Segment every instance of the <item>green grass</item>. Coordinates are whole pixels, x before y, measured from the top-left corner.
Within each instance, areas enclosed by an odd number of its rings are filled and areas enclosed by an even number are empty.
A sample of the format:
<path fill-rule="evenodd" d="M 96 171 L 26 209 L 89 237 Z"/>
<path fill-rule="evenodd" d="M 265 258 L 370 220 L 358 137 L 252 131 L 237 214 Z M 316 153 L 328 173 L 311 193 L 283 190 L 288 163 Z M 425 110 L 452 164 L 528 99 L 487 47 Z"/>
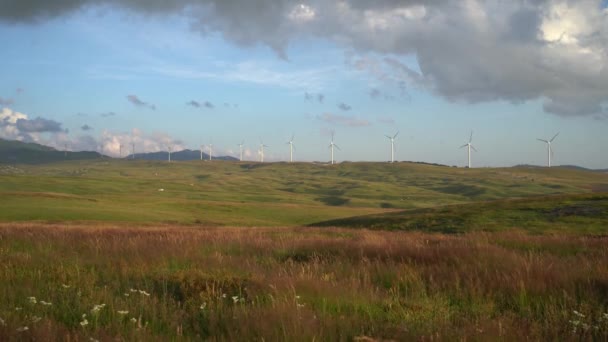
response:
<path fill-rule="evenodd" d="M 328 220 L 388 212 L 399 209 L 430 208 L 510 198 L 518 198 L 542 195 L 590 193 L 608 188 L 608 175 L 600 173 L 554 168 L 463 169 L 408 163 L 344 163 L 332 166 L 307 163 L 294 163 L 178 162 L 173 163 L 98 159 L 90 161 L 72 161 L 40 165 L 0 166 L 0 205 L 4 210 L 0 211 L 0 221 L 49 220 L 131 222 L 253 226 L 305 225 Z"/>
<path fill-rule="evenodd" d="M 514 199 L 498 200 L 446 206 L 435 208 L 408 210 L 388 213 L 359 216 L 314 223 L 313 226 L 334 226 L 389 230 L 418 231 L 450 233 L 462 233 L 474 231 L 484 231 L 489 232 L 513 229 L 522 230 L 535 234 L 546 233 L 591 234 L 599 235 L 608 233 L 608 194 L 604 193 L 590 194 L 540 196 L 522 199 Z"/>

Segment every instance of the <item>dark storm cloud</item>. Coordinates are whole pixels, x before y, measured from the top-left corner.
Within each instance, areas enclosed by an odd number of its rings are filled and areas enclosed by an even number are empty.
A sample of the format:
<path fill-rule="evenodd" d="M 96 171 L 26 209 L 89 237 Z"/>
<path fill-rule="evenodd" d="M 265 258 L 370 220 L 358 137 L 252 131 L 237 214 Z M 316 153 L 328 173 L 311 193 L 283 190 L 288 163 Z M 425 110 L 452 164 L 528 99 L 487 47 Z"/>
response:
<path fill-rule="evenodd" d="M 133 104 L 138 107 L 142 107 L 154 110 L 156 109 L 156 106 L 152 104 L 145 102 L 141 100 L 135 95 L 128 95 L 127 98 L 127 100 Z"/>
<path fill-rule="evenodd" d="M 145 15 L 182 15 L 188 18 L 193 29 L 203 34 L 218 33 L 228 40 L 242 46 L 268 45 L 282 58 L 288 58 L 285 51 L 290 41 L 308 36 L 331 40 L 357 56 L 377 56 L 377 64 L 353 63 L 355 69 L 368 72 L 382 81 L 387 81 L 403 94 L 407 89 L 418 88 L 452 101 L 469 103 L 499 101 L 518 103 L 533 100 L 545 100 L 544 111 L 564 116 L 591 116 L 607 104 L 608 84 L 608 24 L 608 13 L 602 0 L 561 1 L 556 0 L 506 1 L 502 0 L 466 1 L 380 0 L 376 1 L 354 0 L 330 1 L 313 0 L 303 3 L 286 0 L 179 0 L 175 1 L 109 0 L 5 0 L 0 2 L 0 20 L 11 22 L 34 22 L 57 17 L 95 6 L 110 6 Z M 408 58 L 416 61 L 416 68 L 407 63 Z M 151 106 L 143 102 L 131 101 L 138 106 Z M 323 103 L 323 97 L 317 94 L 317 100 Z"/>
<path fill-rule="evenodd" d="M 88 131 L 93 129 L 92 127 L 87 124 L 83 124 L 85 125 L 81 126 L 81 129 L 84 131 Z"/>
<path fill-rule="evenodd" d="M 61 127 L 61 123 L 57 122 L 53 120 L 46 119 L 39 117 L 31 120 L 27 119 L 18 119 L 16 122 L 16 126 L 19 131 L 26 133 L 32 133 L 55 132 L 59 132 L 64 131 Z"/>

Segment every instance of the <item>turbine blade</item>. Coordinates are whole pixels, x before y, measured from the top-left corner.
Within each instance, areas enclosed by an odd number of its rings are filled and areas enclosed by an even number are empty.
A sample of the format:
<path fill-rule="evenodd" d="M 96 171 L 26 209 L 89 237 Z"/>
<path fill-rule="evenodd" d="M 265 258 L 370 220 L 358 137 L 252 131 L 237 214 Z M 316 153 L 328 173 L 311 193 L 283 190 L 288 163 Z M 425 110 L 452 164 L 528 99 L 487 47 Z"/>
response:
<path fill-rule="evenodd" d="M 549 141 L 550 142 L 552 142 L 559 134 L 559 132 L 555 134 Z"/>
<path fill-rule="evenodd" d="M 467 144 L 463 144 L 465 145 L 460 146 L 460 148 L 463 148 L 469 145 Z"/>
<path fill-rule="evenodd" d="M 475 152 L 478 152 L 472 144 L 471 147 Z"/>
<path fill-rule="evenodd" d="M 394 140 L 397 136 L 398 136 L 399 132 L 398 130 L 393 137 Z"/>
<path fill-rule="evenodd" d="M 470 136 L 469 143 L 473 142 L 472 141 L 473 131 L 471 131 Z"/>
<path fill-rule="evenodd" d="M 334 145 L 336 144 L 333 145 L 339 150 L 341 150 L 338 145 Z"/>
<path fill-rule="evenodd" d="M 537 138 L 537 140 L 543 142 L 548 143 L 549 141 L 542 139 Z"/>
<path fill-rule="evenodd" d="M 389 138 L 387 139 L 392 139 L 389 135 L 385 135 L 385 137 Z"/>

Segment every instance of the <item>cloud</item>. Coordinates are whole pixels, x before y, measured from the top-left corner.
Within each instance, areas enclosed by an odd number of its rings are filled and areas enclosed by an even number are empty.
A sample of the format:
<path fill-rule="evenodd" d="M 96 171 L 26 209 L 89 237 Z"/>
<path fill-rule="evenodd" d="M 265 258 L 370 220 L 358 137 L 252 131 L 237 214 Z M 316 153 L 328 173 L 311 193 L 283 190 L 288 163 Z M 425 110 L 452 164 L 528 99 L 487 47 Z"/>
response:
<path fill-rule="evenodd" d="M 19 131 L 26 133 L 33 133 L 56 132 L 60 132 L 64 131 L 61 127 L 61 123 L 56 121 L 38 117 L 31 120 L 23 118 L 18 119 L 15 125 Z"/>
<path fill-rule="evenodd" d="M 128 95 L 127 98 L 127 100 L 133 104 L 138 107 L 143 107 L 148 108 L 154 110 L 156 109 L 155 105 L 151 104 L 148 103 L 141 100 L 135 95 Z"/>
<path fill-rule="evenodd" d="M 139 129 L 135 128 L 128 132 L 117 132 L 106 130 L 102 131 L 101 136 L 98 143 L 104 154 L 116 157 L 120 156 L 120 146 L 123 145 L 123 157 L 132 153 L 133 143 L 135 148 L 135 153 L 145 153 L 152 152 L 167 151 L 169 145 L 173 151 L 183 150 L 185 146 L 181 140 L 176 139 L 165 133 L 160 132 L 146 133 Z"/>
<path fill-rule="evenodd" d="M 25 89 L 24 89 L 20 87 L 17 87 L 19 88 L 15 88 L 17 89 L 15 90 L 17 94 L 21 94 L 25 92 Z"/>
<path fill-rule="evenodd" d="M 58 148 L 64 148 L 65 143 L 69 141 L 67 130 L 63 130 L 60 123 L 53 120 L 44 119 L 39 117 L 31 121 L 26 114 L 14 111 L 5 107 L 0 112 L 0 137 L 11 140 L 16 140 L 28 142 L 34 142 Z"/>
<path fill-rule="evenodd" d="M 306 101 L 312 101 L 314 99 L 314 95 L 307 92 L 305 92 L 304 96 Z"/>
<path fill-rule="evenodd" d="M 207 101 L 205 101 L 204 104 L 205 107 L 209 109 L 213 109 L 215 107 L 211 102 Z"/>
<path fill-rule="evenodd" d="M 344 103 L 340 103 L 338 106 L 338 108 L 344 111 L 348 111 L 352 109 L 353 108 L 349 105 Z"/>
<path fill-rule="evenodd" d="M 227 40 L 248 48 L 261 44 L 271 47 L 281 58 L 287 59 L 286 49 L 291 41 L 305 37 L 320 38 L 331 41 L 358 56 L 376 56 L 376 66 L 360 60 L 356 67 L 382 77 L 402 93 L 412 87 L 419 88 L 451 101 L 470 103 L 501 101 L 516 103 L 535 100 L 545 101 L 544 110 L 561 116 L 591 116 L 607 104 L 608 82 L 608 13 L 603 0 L 536 0 L 532 1 L 476 0 L 457 1 L 389 0 L 373 1 L 353 0 L 331 1 L 312 0 L 305 3 L 286 1 L 252 0 L 246 1 L 224 0 L 182 0 L 174 1 L 104 0 L 34 1 L 8 0 L 0 3 L 0 20 L 10 22 L 35 22 L 63 16 L 88 7 L 112 6 L 143 15 L 183 15 L 189 20 L 192 28 L 202 34 L 218 33 Z M 235 79 L 253 79 L 257 82 L 290 82 L 286 79 L 276 80 L 275 75 L 252 70 L 253 74 L 237 72 L 229 76 Z"/>
<path fill-rule="evenodd" d="M 105 118 L 106 117 L 116 116 L 115 115 L 117 114 L 114 112 L 103 112 L 105 113 L 100 113 L 100 116 Z"/>
<path fill-rule="evenodd" d="M 317 94 L 317 99 L 319 103 L 323 103 L 325 98 L 325 95 L 323 94 Z"/>
<path fill-rule="evenodd" d="M 9 106 L 13 104 L 14 103 L 13 99 L 9 98 L 4 98 L 0 97 L 0 105 L 5 106 Z"/>
<path fill-rule="evenodd" d="M 330 124 L 336 124 L 349 127 L 358 127 L 371 126 L 370 122 L 366 120 L 354 117 L 345 116 L 328 113 L 326 113 L 317 116 L 317 120 L 320 120 Z"/>
<path fill-rule="evenodd" d="M 201 104 L 198 102 L 194 100 L 190 100 L 192 101 L 187 102 L 186 105 L 191 106 L 196 108 L 200 108 Z"/>
<path fill-rule="evenodd" d="M 83 124 L 85 125 L 81 126 L 81 129 L 84 131 L 88 131 L 93 129 L 92 127 L 87 124 Z"/>

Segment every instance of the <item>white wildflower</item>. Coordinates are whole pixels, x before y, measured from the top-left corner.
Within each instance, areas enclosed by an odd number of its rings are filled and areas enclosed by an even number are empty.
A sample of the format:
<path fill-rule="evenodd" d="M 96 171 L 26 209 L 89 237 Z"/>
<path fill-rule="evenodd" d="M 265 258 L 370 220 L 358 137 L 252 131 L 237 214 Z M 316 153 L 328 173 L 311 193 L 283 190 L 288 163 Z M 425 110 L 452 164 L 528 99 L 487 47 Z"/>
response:
<path fill-rule="evenodd" d="M 579 317 L 583 318 L 586 316 L 581 313 L 575 310 L 573 310 L 574 315 L 578 316 Z"/>
<path fill-rule="evenodd" d="M 239 299 L 239 297 L 237 296 L 232 296 L 233 303 L 237 303 Z"/>
<path fill-rule="evenodd" d="M 52 303 L 50 302 L 42 301 L 42 299 L 39 303 L 45 306 L 52 306 Z"/>
<path fill-rule="evenodd" d="M 32 318 L 32 322 L 35 323 L 39 322 L 42 318 L 38 316 L 33 316 Z"/>
<path fill-rule="evenodd" d="M 87 325 L 88 325 L 88 321 L 85 317 L 80 323 L 81 326 L 84 327 Z"/>
<path fill-rule="evenodd" d="M 150 296 L 150 293 L 147 293 L 147 292 L 143 290 L 139 290 L 139 293 L 145 296 Z"/>
<path fill-rule="evenodd" d="M 129 313 L 129 311 L 127 310 L 118 310 L 117 313 L 121 315 L 125 315 Z"/>
<path fill-rule="evenodd" d="M 100 341 L 92 337 L 91 338 L 90 336 L 89 341 L 94 342 L 98 342 Z"/>
<path fill-rule="evenodd" d="M 19 332 L 24 332 L 29 330 L 29 327 L 25 326 L 21 327 L 20 327 L 16 329 L 18 333 Z"/>
<path fill-rule="evenodd" d="M 200 309 L 203 310 L 206 308 L 207 303 L 205 302 L 204 302 L 200 305 Z"/>
<path fill-rule="evenodd" d="M 66 289 L 70 288 L 71 286 L 66 284 L 62 284 L 62 287 Z"/>
<path fill-rule="evenodd" d="M 32 304 L 36 304 L 37 302 L 36 297 L 28 297 L 29 302 Z"/>
<path fill-rule="evenodd" d="M 226 298 L 227 295 L 224 293 L 222 294 L 222 298 Z"/>
<path fill-rule="evenodd" d="M 306 305 L 304 304 L 297 303 L 297 307 L 300 308 L 304 307 Z"/>
<path fill-rule="evenodd" d="M 0 326 L 5 326 L 6 324 L 4 320 L 5 319 L 0 318 Z"/>
<path fill-rule="evenodd" d="M 133 317 L 129 320 L 133 323 L 137 323 L 137 319 Z"/>
<path fill-rule="evenodd" d="M 15 311 L 20 311 L 23 309 L 21 307 L 17 307 L 16 306 Z"/>
<path fill-rule="evenodd" d="M 136 289 L 131 288 L 129 291 L 133 293 L 138 292 L 138 290 Z"/>
<path fill-rule="evenodd" d="M 96 313 L 97 313 L 102 309 L 104 308 L 106 304 L 98 304 L 100 305 L 95 305 L 91 311 L 91 313 L 95 314 Z"/>
<path fill-rule="evenodd" d="M 131 295 L 128 293 L 124 293 L 125 298 L 126 297 L 129 297 Z"/>

